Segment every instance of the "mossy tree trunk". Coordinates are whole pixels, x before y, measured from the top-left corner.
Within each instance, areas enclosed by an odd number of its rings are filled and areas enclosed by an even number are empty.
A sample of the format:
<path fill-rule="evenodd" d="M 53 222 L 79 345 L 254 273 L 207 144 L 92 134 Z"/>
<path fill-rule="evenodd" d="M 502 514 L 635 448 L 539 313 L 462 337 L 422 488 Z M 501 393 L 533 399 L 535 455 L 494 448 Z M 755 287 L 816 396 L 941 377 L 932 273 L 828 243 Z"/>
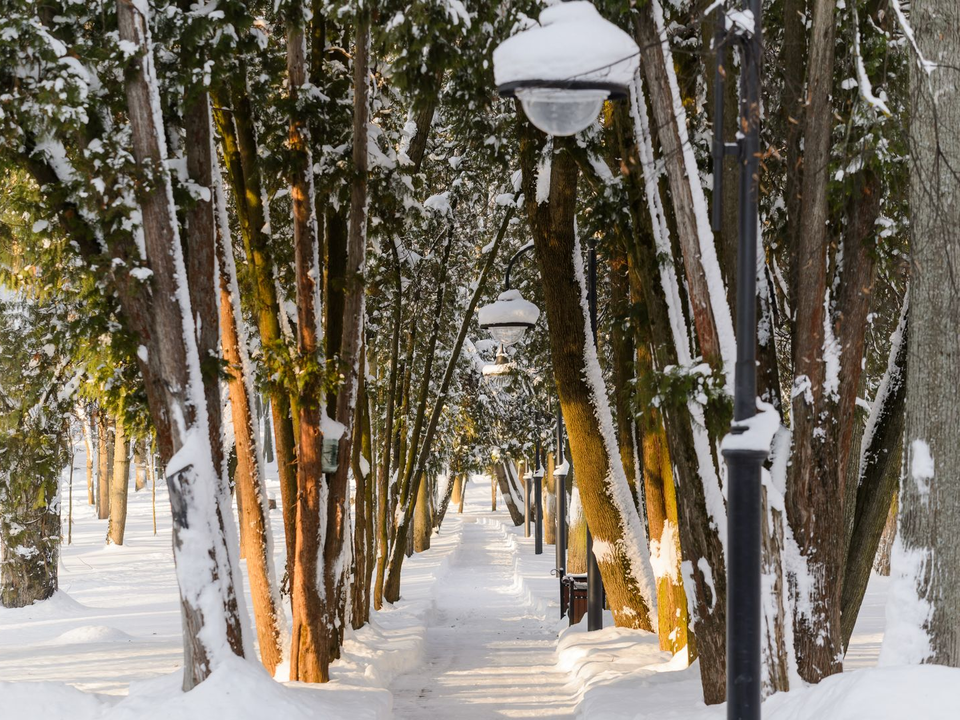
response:
<path fill-rule="evenodd" d="M 521 118 L 521 157 L 522 183 L 542 283 L 554 373 L 587 522 L 594 539 L 594 549 L 611 609 L 617 625 L 651 630 L 655 589 L 643 528 L 635 508 L 617 446 L 612 414 L 609 407 L 586 311 L 585 273 L 581 247 L 575 231 L 577 188 L 577 167 L 571 144 L 555 139 L 551 168 L 549 203 L 538 203 L 536 168 L 543 143 L 542 136 Z"/>

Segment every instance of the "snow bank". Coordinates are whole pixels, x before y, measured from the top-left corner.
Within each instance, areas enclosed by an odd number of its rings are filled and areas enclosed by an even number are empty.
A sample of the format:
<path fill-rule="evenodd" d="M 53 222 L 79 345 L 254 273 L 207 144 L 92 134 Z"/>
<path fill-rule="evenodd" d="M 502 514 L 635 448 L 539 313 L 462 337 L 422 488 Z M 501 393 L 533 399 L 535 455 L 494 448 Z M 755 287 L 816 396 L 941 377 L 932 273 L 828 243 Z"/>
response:
<path fill-rule="evenodd" d="M 103 546 L 103 522 L 97 520 L 92 505 L 74 504 L 74 545 L 65 546 L 61 582 L 65 589 L 46 601 L 21 609 L 0 609 L 0 678 L 11 682 L 0 681 L 0 718 L 34 718 L 46 720 L 262 720 L 273 717 L 294 720 L 314 719 L 375 720 L 392 718 L 392 696 L 387 688 L 397 675 L 416 669 L 423 660 L 427 626 L 435 610 L 435 597 L 443 578 L 458 552 L 463 526 L 462 516 L 449 514 L 441 532 L 434 536 L 430 552 L 416 555 L 404 564 L 401 601 L 374 613 L 370 623 L 358 631 L 348 630 L 340 659 L 331 667 L 332 682 L 322 685 L 277 682 L 257 662 L 230 656 L 196 689 L 182 693 L 179 600 L 170 550 L 170 522 L 165 485 L 157 486 L 159 535 L 152 535 L 150 493 L 131 493 L 127 546 Z M 274 523 L 278 561 L 282 565 L 282 523 Z"/>
<path fill-rule="evenodd" d="M 561 633 L 558 649 L 558 666 L 570 673 L 572 682 L 579 690 L 578 716 L 595 720 L 650 720 L 667 717 L 677 720 L 722 720 L 727 712 L 724 705 L 707 707 L 702 700 L 698 663 L 686 668 L 682 654 L 676 656 L 660 651 L 656 635 L 641 631 L 610 627 L 589 634 L 582 623 Z M 931 665 L 915 665 L 864 669 L 832 676 L 817 684 L 774 695 L 764 703 L 762 715 L 767 720 L 901 720 L 912 717 L 927 720 L 948 720 L 956 717 L 960 699 L 960 669 Z"/>

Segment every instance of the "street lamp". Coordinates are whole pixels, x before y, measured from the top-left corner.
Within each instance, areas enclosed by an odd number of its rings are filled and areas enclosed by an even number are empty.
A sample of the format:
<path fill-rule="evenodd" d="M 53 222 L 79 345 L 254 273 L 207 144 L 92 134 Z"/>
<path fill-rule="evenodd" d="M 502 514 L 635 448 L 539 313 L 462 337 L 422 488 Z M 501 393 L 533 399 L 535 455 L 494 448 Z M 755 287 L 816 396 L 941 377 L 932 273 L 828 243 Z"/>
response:
<path fill-rule="evenodd" d="M 536 305 L 522 298 L 519 291 L 508 288 L 500 294 L 497 301 L 479 308 L 478 317 L 480 326 L 489 331 L 492 337 L 504 347 L 512 345 L 519 341 L 523 336 L 526 330 L 534 326 L 539 318 L 540 312 Z"/>
<path fill-rule="evenodd" d="M 601 16 L 591 2 L 571 1 L 550 6 L 540 13 L 539 23 L 510 37 L 496 48 L 493 55 L 495 80 L 501 97 L 517 97 L 531 122 L 542 131 L 552 136 L 570 136 L 587 128 L 595 121 L 605 100 L 625 97 L 639 63 L 639 48 L 628 34 Z"/>

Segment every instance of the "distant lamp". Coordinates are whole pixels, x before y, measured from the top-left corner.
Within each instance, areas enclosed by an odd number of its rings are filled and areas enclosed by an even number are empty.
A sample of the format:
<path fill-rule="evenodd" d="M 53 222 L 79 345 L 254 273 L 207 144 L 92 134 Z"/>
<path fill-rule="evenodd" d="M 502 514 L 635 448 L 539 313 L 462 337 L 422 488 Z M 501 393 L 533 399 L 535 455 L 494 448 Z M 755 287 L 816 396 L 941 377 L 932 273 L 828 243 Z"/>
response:
<path fill-rule="evenodd" d="M 523 299 L 518 290 L 512 289 L 499 294 L 498 300 L 479 309 L 478 316 L 480 326 L 489 331 L 492 337 L 504 347 L 512 345 L 519 341 L 523 336 L 526 330 L 534 326 L 539 318 L 540 312 L 536 305 Z"/>
<path fill-rule="evenodd" d="M 630 35 L 602 17 L 590 1 L 572 1 L 554 4 L 540 12 L 539 23 L 510 37 L 494 50 L 494 73 L 498 91 L 502 97 L 517 97 L 530 121 L 543 132 L 555 136 L 571 136 L 587 128 L 595 121 L 605 100 L 625 97 L 639 64 L 639 48 Z"/>

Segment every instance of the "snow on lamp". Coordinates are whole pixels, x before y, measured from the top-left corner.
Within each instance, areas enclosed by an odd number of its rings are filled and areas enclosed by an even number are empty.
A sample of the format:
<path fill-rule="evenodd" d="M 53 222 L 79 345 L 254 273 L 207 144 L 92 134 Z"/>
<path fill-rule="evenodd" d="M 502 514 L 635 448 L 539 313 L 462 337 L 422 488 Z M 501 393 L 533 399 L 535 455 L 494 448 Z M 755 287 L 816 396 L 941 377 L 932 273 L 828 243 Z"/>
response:
<path fill-rule="evenodd" d="M 553 5 L 541 11 L 539 23 L 510 37 L 496 48 L 493 55 L 495 79 L 500 96 L 517 98 L 531 122 L 539 129 L 552 136 L 571 136 L 590 126 L 596 119 L 605 100 L 625 97 L 639 63 L 639 48 L 630 35 L 602 17 L 591 2 L 571 1 Z"/>
<path fill-rule="evenodd" d="M 533 303 L 523 299 L 519 291 L 511 288 L 500 294 L 498 300 L 479 309 L 478 316 L 480 326 L 489 331 L 492 337 L 504 347 L 512 345 L 519 341 L 527 329 L 535 325 L 539 317 L 540 311 Z"/>

